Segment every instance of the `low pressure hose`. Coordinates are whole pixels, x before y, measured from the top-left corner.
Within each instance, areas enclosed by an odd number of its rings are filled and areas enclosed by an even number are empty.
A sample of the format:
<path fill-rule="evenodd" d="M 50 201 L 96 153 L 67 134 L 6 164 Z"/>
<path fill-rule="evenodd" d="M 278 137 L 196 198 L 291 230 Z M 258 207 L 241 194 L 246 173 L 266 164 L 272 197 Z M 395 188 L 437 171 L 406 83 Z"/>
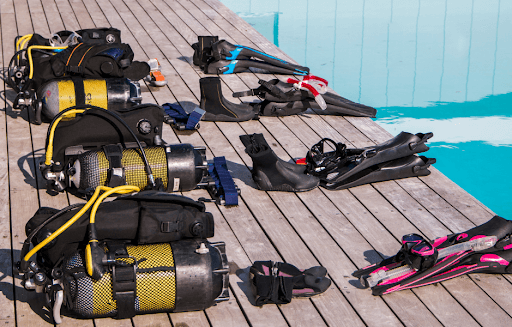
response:
<path fill-rule="evenodd" d="M 97 231 L 95 225 L 95 217 L 99 206 L 105 198 L 114 193 L 127 193 L 140 191 L 140 188 L 136 186 L 124 185 L 110 189 L 104 193 L 96 200 L 94 205 L 91 210 L 90 217 L 90 222 L 88 228 L 89 241 L 85 250 L 86 268 L 87 272 L 93 279 L 98 280 L 102 277 L 105 271 L 103 264 L 103 257 L 105 254 L 103 249 L 99 246 L 98 242 Z"/>

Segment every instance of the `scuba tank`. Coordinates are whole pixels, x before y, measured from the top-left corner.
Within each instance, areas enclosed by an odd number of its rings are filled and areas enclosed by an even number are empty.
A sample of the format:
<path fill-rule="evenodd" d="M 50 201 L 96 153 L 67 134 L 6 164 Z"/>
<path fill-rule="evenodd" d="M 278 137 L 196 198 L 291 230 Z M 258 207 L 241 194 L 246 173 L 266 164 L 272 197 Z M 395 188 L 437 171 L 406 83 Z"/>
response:
<path fill-rule="evenodd" d="M 43 177 L 47 182 L 47 187 L 50 191 L 59 192 L 66 190 L 80 197 L 86 196 L 98 186 L 110 186 L 130 185 L 145 189 L 156 189 L 171 192 L 192 190 L 199 187 L 206 189 L 217 204 L 228 205 L 237 205 L 239 191 L 230 174 L 224 157 L 215 157 L 212 164 L 207 162 L 204 147 L 195 147 L 189 144 L 166 145 L 161 138 L 164 115 L 163 108 L 152 104 L 143 104 L 115 112 L 88 105 L 72 107 L 58 113 L 50 124 L 47 135 L 45 160 L 38 165 Z"/>
<path fill-rule="evenodd" d="M 13 102 L 13 109 L 31 108 L 36 112 L 36 123 L 41 124 L 41 114 L 44 110 L 41 95 L 46 96 L 37 91 L 46 84 L 56 80 L 73 79 L 73 82 L 64 82 L 59 93 L 63 93 L 62 100 L 74 96 L 76 105 L 91 104 L 107 108 L 107 104 L 101 105 L 100 100 L 105 98 L 107 92 L 119 101 L 124 98 L 126 108 L 131 102 L 140 103 L 140 93 L 133 85 L 129 96 L 115 97 L 120 90 L 103 86 L 102 89 L 96 82 L 93 86 L 81 85 L 88 79 L 126 78 L 136 82 L 150 74 L 149 65 L 145 62 L 134 61 L 134 53 L 129 45 L 120 43 L 120 33 L 118 29 L 107 28 L 103 29 L 80 30 L 81 35 L 75 32 L 64 31 L 54 34 L 51 39 L 46 39 L 37 34 L 31 34 L 15 38 L 15 45 L 16 51 L 9 63 L 6 82 L 13 88 L 17 95 Z M 55 115 L 57 108 L 61 110 L 67 108 L 64 101 L 58 105 L 54 103 L 50 104 L 52 96 L 48 95 L 47 102 L 49 106 L 47 116 L 51 118 Z M 50 91 L 56 91 L 57 85 L 50 86 Z M 85 88 L 93 88 L 94 92 L 81 89 Z M 92 94 L 94 100 L 87 98 Z"/>
<path fill-rule="evenodd" d="M 65 172 L 68 187 L 73 187 L 83 192 L 88 189 L 93 189 L 101 185 L 115 186 L 122 185 L 134 185 L 143 189 L 149 186 L 143 161 L 137 149 L 133 148 L 123 148 L 119 145 L 104 146 L 102 150 L 81 152 L 81 148 L 78 152 L 67 151 L 67 157 L 65 162 L 69 162 L 69 167 Z M 155 179 L 160 179 L 163 187 L 167 192 L 188 191 L 195 189 L 207 174 L 208 163 L 206 162 L 205 147 L 195 147 L 190 144 L 176 144 L 172 145 L 158 146 L 143 148 L 154 175 Z"/>
<path fill-rule="evenodd" d="M 41 123 L 43 116 L 50 120 L 54 118 L 60 111 L 80 104 L 93 105 L 104 109 L 117 111 L 131 107 L 131 106 L 140 104 L 142 100 L 140 86 L 138 82 L 131 81 L 128 79 L 83 79 L 78 78 L 74 79 L 53 80 L 43 85 L 38 91 L 37 100 L 35 108 L 36 114 L 36 121 Z"/>
<path fill-rule="evenodd" d="M 219 302 L 229 300 L 229 268 L 224 242 L 209 243 L 205 238 L 214 236 L 213 215 L 205 210 L 204 204 L 185 197 L 156 191 L 143 191 L 119 196 L 115 200 L 101 203 L 108 194 L 139 190 L 131 186 L 121 186 L 114 188 L 99 188 L 87 203 L 75 204 L 59 210 L 52 208 L 40 208 L 25 226 L 27 237 L 21 251 L 21 261 L 16 264 L 17 271 L 21 276 L 25 289 L 45 294 L 48 306 L 56 324 L 61 323 L 60 312 L 62 307 L 67 308 L 66 312 L 81 318 L 115 317 L 121 319 L 132 317 L 136 314 L 203 310 Z M 107 192 L 99 196 L 102 190 Z"/>
<path fill-rule="evenodd" d="M 178 312 L 204 310 L 217 303 L 229 299 L 228 282 L 228 263 L 223 242 L 212 243 L 198 240 L 182 240 L 177 242 L 142 245 L 126 245 L 123 250 L 117 250 L 112 260 L 116 262 L 129 262 L 125 264 L 112 264 L 110 272 L 105 273 L 101 279 L 97 281 L 85 274 L 85 260 L 83 251 L 78 251 L 63 260 L 61 283 L 69 285 L 69 289 L 64 288 L 64 294 L 74 299 L 65 307 L 82 318 L 115 317 L 121 319 L 132 317 L 137 314 L 164 312 Z"/>

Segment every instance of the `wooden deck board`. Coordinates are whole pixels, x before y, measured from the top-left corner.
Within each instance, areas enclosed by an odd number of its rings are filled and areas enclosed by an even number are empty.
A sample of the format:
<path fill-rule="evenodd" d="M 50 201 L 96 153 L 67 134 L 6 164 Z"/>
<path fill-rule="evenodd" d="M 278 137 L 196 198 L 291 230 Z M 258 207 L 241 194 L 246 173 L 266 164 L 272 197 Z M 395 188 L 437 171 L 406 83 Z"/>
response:
<path fill-rule="evenodd" d="M 367 185 L 341 191 L 315 190 L 303 193 L 262 192 L 257 189 L 249 170 L 252 163 L 238 137 L 242 134 L 262 133 L 278 156 L 287 161 L 304 157 L 309 147 L 324 136 L 359 148 L 387 140 L 391 136 L 370 119 L 321 115 L 309 110 L 306 115 L 280 118 L 263 117 L 259 120 L 241 123 L 203 122 L 197 133 L 174 132 L 166 125 L 163 138 L 169 142 L 183 142 L 206 146 L 208 157 L 224 155 L 228 161 L 228 166 L 242 192 L 240 206 L 228 208 L 209 203 L 206 208 L 214 214 L 216 226 L 215 241 L 225 241 L 230 261 L 238 269 L 230 278 L 231 300 L 201 312 L 148 315 L 123 320 L 95 319 L 95 326 L 147 326 L 214 326 L 343 326 L 466 326 L 510 324 L 512 313 L 509 295 L 512 290 L 512 279 L 508 276 L 471 275 L 444 282 L 440 284 L 378 297 L 371 296 L 371 292 L 354 287 L 357 282 L 349 276 L 355 269 L 396 253 L 401 235 L 416 232 L 431 238 L 465 230 L 488 220 L 494 215 L 491 211 L 434 168 L 431 176 Z M 45 36 L 60 30 L 112 26 L 121 29 L 123 41 L 130 44 L 138 61 L 158 57 L 169 85 L 163 89 L 142 85 L 144 101 L 162 104 L 166 102 L 177 103 L 189 111 L 200 99 L 198 79 L 205 74 L 192 65 L 190 45 L 197 41 L 197 35 L 217 35 L 231 42 L 256 48 L 271 54 L 292 60 L 244 21 L 216 0 L 5 0 L 0 4 L 2 52 L 0 58 L 5 67 L 13 52 L 13 36 L 36 32 Z M 36 126 L 28 123 L 27 113 L 12 111 L 14 92 L 5 86 L 5 101 L 0 124 L 0 135 L 6 135 L 6 142 L 0 148 L 0 183 L 10 190 L 0 197 L 0 226 L 5 227 L 0 239 L 2 272 L 0 290 L 4 296 L 0 300 L 0 324 L 46 326 L 50 320 L 42 309 L 38 296 L 23 289 L 18 279 L 12 279 L 11 256 L 18 261 L 26 222 L 39 206 L 61 207 L 81 201 L 64 193 L 54 197 L 47 194 L 37 164 L 42 152 L 47 125 Z M 333 284 L 327 292 L 311 299 L 295 299 L 289 305 L 254 307 L 248 283 L 248 267 L 256 260 L 286 261 L 303 268 L 321 264 L 328 268 Z M 272 75 L 246 73 L 221 76 L 224 96 L 232 102 L 231 92 L 257 87 L 259 78 L 270 79 Z M 80 320 L 64 317 L 63 325 L 93 326 L 92 320 Z M 194 198 L 206 196 L 205 191 L 197 190 L 183 194 Z"/>
<path fill-rule="evenodd" d="M 11 326 L 15 324 L 15 310 L 12 263 L 11 255 L 12 257 L 10 210 L 9 186 L 8 163 L 7 131 L 6 126 L 6 113 L 7 103 L 5 98 L 6 92 L 3 80 L 0 85 L 2 94 L 1 98 L 3 104 L 0 113 L 0 137 L 6 141 L 0 144 L 0 187 L 5 191 L 0 194 L 0 255 L 0 292 L 3 296 L 0 297 L 0 322 L 5 322 L 5 324 Z M 12 13 L 8 13 L 7 6 L 2 3 L 0 20 L 7 19 L 14 16 Z M 0 45 L 5 32 L 0 25 Z M 3 62 L 3 51 L 0 51 L 0 62 Z"/>

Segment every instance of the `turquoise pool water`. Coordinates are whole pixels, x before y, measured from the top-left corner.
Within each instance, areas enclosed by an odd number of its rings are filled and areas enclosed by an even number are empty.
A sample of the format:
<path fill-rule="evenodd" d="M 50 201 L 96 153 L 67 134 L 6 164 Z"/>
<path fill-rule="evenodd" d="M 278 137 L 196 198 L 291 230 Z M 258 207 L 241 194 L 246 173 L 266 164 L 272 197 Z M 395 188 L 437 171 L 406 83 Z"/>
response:
<path fill-rule="evenodd" d="M 512 50 L 512 1 L 498 0 L 386 0 L 322 0 L 318 1 L 298 0 L 220 0 L 302 65 L 310 67 L 312 73 L 328 79 L 331 87 L 346 98 L 376 107 L 378 111 L 376 122 L 395 136 L 401 131 L 418 132 L 435 132 L 427 156 L 437 158 L 437 168 L 499 215 L 512 219 L 512 167 Z"/>

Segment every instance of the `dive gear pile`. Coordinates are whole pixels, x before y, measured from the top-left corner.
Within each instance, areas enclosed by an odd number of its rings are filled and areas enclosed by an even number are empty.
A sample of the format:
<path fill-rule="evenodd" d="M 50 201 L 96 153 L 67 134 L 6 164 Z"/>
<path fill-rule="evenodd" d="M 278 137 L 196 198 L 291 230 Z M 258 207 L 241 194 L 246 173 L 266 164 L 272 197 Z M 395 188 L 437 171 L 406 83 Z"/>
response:
<path fill-rule="evenodd" d="M 289 78 L 287 83 L 274 79 L 269 81 L 259 80 L 260 87 L 246 91 L 233 93 L 233 97 L 256 96 L 261 98 L 262 102 L 246 103 L 234 103 L 229 101 L 223 96 L 220 79 L 216 77 L 206 77 L 200 79 L 201 100 L 200 107 L 207 112 L 202 120 L 211 121 L 245 121 L 258 118 L 258 116 L 285 116 L 298 114 L 310 108 L 317 109 L 324 109 L 331 113 L 374 118 L 376 114 L 376 109 L 350 101 L 333 93 L 326 92 L 327 81 L 312 75 L 308 75 L 301 81 Z M 311 81 L 318 79 L 324 81 L 319 88 Z M 324 89 L 321 94 L 318 89 Z"/>
<path fill-rule="evenodd" d="M 206 74 L 228 74 L 246 71 L 250 68 L 256 68 L 265 70 L 272 73 L 296 75 L 309 75 L 309 68 L 297 65 L 283 60 L 254 49 L 240 45 L 234 45 L 224 40 L 218 40 L 218 36 L 198 36 L 198 42 L 191 46 L 194 50 L 193 63 L 201 68 Z"/>
<path fill-rule="evenodd" d="M 104 29 L 91 29 L 74 32 L 64 31 L 56 33 L 52 38 L 46 39 L 37 34 L 26 35 L 15 39 L 16 52 L 10 61 L 7 76 L 7 83 L 18 93 L 13 105 L 14 109 L 32 108 L 37 112 L 36 123 L 41 124 L 41 113 L 51 120 L 54 116 L 56 110 L 62 110 L 71 105 L 97 105 L 107 109 L 116 109 L 122 100 L 121 108 L 140 103 L 140 90 L 137 81 L 147 76 L 151 70 L 146 62 L 133 61 L 134 53 L 129 45 L 121 43 L 119 30 L 111 28 Z M 119 80 L 104 81 L 111 78 Z M 134 82 L 126 81 L 126 77 Z"/>
<path fill-rule="evenodd" d="M 296 267 L 288 263 L 267 261 L 257 261 L 250 267 L 250 276 L 252 292 L 255 297 L 255 304 L 259 306 L 270 303 L 279 304 L 291 303 L 292 297 L 310 297 L 325 292 L 331 284 L 331 280 L 326 276 L 327 271 L 324 267 L 318 266 L 304 270 L 300 270 Z"/>
<path fill-rule="evenodd" d="M 63 209 L 40 208 L 26 226 L 27 239 L 22 247 L 21 260 L 17 265 L 26 289 L 45 294 L 55 322 L 61 323 L 60 313 L 62 305 L 73 315 L 82 318 L 114 317 L 122 319 L 145 313 L 203 310 L 218 302 L 229 300 L 229 268 L 225 252 L 225 246 L 223 242 L 210 243 L 204 238 L 213 236 L 213 216 L 206 212 L 204 204 L 184 197 L 160 192 L 148 191 L 122 196 L 108 203 L 100 203 L 110 193 L 129 193 L 133 187 L 122 186 L 113 189 L 104 187 L 98 188 L 92 198 L 85 204 L 73 205 Z M 34 254 L 38 254 L 35 261 L 29 261 Z M 108 191 L 99 197 L 100 190 Z M 30 244 L 35 247 L 29 252 Z"/>
<path fill-rule="evenodd" d="M 393 292 L 432 284 L 470 273 L 492 273 L 497 274 L 512 273 L 512 237 L 512 221 L 496 216 L 487 222 L 462 233 L 453 234 L 436 239 L 431 242 L 420 235 L 414 234 L 405 235 L 402 239 L 402 247 L 396 255 L 377 263 L 354 272 L 353 276 L 360 279 L 362 286 L 372 287 L 372 295 L 381 295 Z"/>
<path fill-rule="evenodd" d="M 218 205 L 238 205 L 239 190 L 230 174 L 224 157 L 216 157 L 209 163 L 206 159 L 206 148 L 185 144 L 167 144 L 162 139 L 162 122 L 170 123 L 179 131 L 199 129 L 199 120 L 241 122 L 264 116 L 283 116 L 301 113 L 309 108 L 325 110 L 331 113 L 374 118 L 377 110 L 327 91 L 328 81 L 309 74 L 309 68 L 296 65 L 248 47 L 232 44 L 215 36 L 199 36 L 194 48 L 193 63 L 207 74 L 232 74 L 256 68 L 275 73 L 304 76 L 300 79 L 259 81 L 259 88 L 233 93 L 233 97 L 258 96 L 262 101 L 254 103 L 232 103 L 223 96 L 219 77 L 200 78 L 200 106 L 188 114 L 179 104 L 142 104 L 139 80 L 149 75 L 146 81 L 155 86 L 167 85 L 158 61 L 136 62 L 130 45 L 121 43 L 120 31 L 114 28 L 58 32 L 48 39 L 36 34 L 15 38 L 16 51 L 9 64 L 6 81 L 17 93 L 13 108 L 34 108 L 38 124 L 45 118 L 51 121 L 48 128 L 44 161 L 38 166 L 51 192 L 67 191 L 88 199 L 87 203 L 72 205 L 63 209 L 40 208 L 26 225 L 26 238 L 17 267 L 26 289 L 44 293 L 56 323 L 61 323 L 60 314 L 62 306 L 72 315 L 84 318 L 114 317 L 128 318 L 145 313 L 202 310 L 229 298 L 229 267 L 223 242 L 207 242 L 207 238 L 215 236 L 213 215 L 205 211 L 204 198 L 197 201 L 168 193 L 204 188 Z M 261 134 L 239 135 L 252 162 L 252 178 L 260 190 L 297 192 L 308 191 L 320 186 L 330 190 L 339 190 L 369 183 L 431 174 L 428 168 L 437 160 L 417 155 L 430 149 L 425 144 L 434 134 L 403 132 L 386 142 L 365 148 L 353 149 L 327 138 L 322 139 L 309 150 L 305 158 L 291 164 L 279 158 Z M 431 284 L 472 272 L 512 273 L 512 222 L 496 216 L 488 222 L 465 232 L 446 236 L 432 242 L 417 234 L 404 235 L 400 252 L 395 256 L 352 273 L 376 295 Z M 250 267 L 250 281 L 257 305 L 289 303 L 293 297 L 308 297 L 325 292 L 332 284 L 324 267 L 314 267 L 304 270 L 283 262 L 257 261 Z M 105 198 L 116 193 L 121 196 L 103 204 Z"/>

